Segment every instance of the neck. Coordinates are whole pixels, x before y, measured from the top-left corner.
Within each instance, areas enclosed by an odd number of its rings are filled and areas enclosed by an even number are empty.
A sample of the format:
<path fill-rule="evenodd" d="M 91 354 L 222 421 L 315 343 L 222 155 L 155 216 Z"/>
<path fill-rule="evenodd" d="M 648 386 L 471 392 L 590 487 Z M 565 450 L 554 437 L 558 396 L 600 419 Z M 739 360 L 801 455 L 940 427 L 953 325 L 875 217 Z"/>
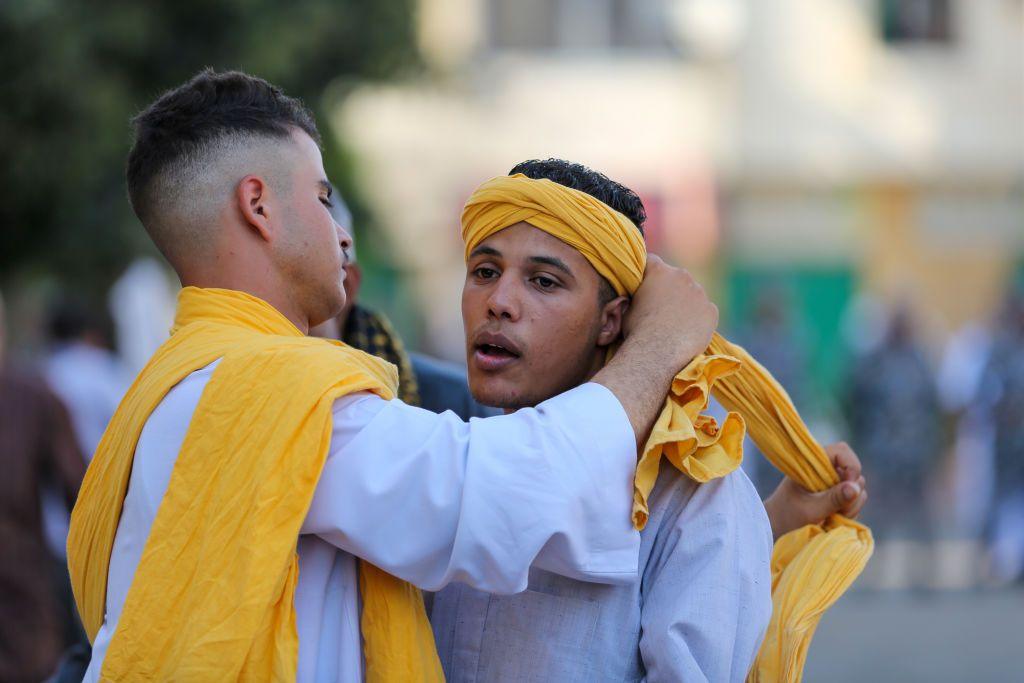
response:
<path fill-rule="evenodd" d="M 578 383 L 570 387 L 564 389 L 559 393 L 563 393 L 588 382 L 606 365 L 607 350 L 602 346 L 599 350 L 599 354 L 595 355 L 591 366 L 582 380 Z M 523 407 L 534 407 L 538 404 L 559 394 L 554 394 L 538 400 L 535 404 L 528 406 L 520 406 Z M 518 408 L 503 408 L 503 414 L 510 414 L 516 411 Z"/>
<path fill-rule="evenodd" d="M 227 289 L 244 292 L 263 300 L 275 308 L 304 334 L 308 334 L 310 325 L 308 316 L 296 305 L 281 287 L 270 286 L 271 279 L 267 278 L 266 284 L 248 277 L 243 278 L 231 277 L 226 274 L 201 276 L 197 275 L 187 276 L 181 273 L 180 278 L 182 286 L 192 286 L 202 288 L 216 288 Z"/>

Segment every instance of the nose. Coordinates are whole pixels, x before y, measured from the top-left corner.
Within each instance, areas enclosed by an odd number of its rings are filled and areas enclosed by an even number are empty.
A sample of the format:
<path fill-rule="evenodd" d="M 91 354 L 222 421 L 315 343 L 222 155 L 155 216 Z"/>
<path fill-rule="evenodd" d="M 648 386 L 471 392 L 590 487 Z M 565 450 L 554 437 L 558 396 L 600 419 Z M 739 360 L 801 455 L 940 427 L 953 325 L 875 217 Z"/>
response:
<path fill-rule="evenodd" d="M 344 227 L 337 223 L 335 224 L 339 242 L 340 245 L 345 254 L 346 260 L 349 260 L 349 255 L 353 245 L 353 239 L 349 232 Z"/>
<path fill-rule="evenodd" d="M 521 310 L 521 302 L 515 279 L 503 273 L 493 285 L 487 299 L 489 319 L 515 321 L 519 319 Z"/>

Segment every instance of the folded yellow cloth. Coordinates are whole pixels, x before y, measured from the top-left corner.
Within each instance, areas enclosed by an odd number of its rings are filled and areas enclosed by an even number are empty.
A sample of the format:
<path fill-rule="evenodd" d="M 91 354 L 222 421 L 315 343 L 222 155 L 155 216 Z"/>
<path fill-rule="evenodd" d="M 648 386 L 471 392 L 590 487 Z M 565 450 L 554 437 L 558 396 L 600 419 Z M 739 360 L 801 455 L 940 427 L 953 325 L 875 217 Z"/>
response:
<path fill-rule="evenodd" d="M 103 680 L 258 681 L 295 681 L 298 647 L 293 599 L 298 575 L 297 538 L 327 455 L 332 429 L 332 404 L 339 396 L 367 390 L 392 399 L 398 382 L 394 366 L 337 342 L 306 337 L 271 305 L 239 291 L 188 288 L 181 291 L 173 335 L 155 354 L 130 388 L 107 429 L 88 470 L 73 514 L 68 541 L 68 561 L 76 602 L 90 640 L 94 639 L 104 620 L 108 566 L 137 443 L 145 422 L 170 389 L 191 373 L 220 358 L 195 411 L 103 662 Z M 443 677 L 419 590 L 363 562 L 359 574 L 363 605 L 361 626 L 368 681 L 443 681 Z"/>
<path fill-rule="evenodd" d="M 677 375 L 639 460 L 634 483 L 633 523 L 641 530 L 648 520 L 648 497 L 654 486 L 662 456 L 694 480 L 704 482 L 735 470 L 741 462 L 745 426 L 749 426 L 751 436 L 772 463 L 806 489 L 820 491 L 839 481 L 830 461 L 798 415 L 784 389 L 746 352 L 716 334 L 709 348 Z M 532 179 L 520 174 L 497 177 L 481 185 L 467 201 L 461 218 L 466 258 L 482 242 L 500 230 L 523 221 L 577 248 L 619 294 L 633 294 L 640 285 L 647 261 L 643 237 L 627 217 L 589 195 L 545 179 Z M 748 679 L 755 682 L 800 681 L 810 640 L 823 612 L 841 596 L 863 569 L 873 550 L 873 540 L 866 526 L 836 515 L 820 526 L 809 526 L 792 532 L 777 540 L 772 557 L 773 612 L 765 639 Z M 722 425 L 702 413 L 712 392 L 730 412 Z"/>
<path fill-rule="evenodd" d="M 784 535 L 776 541 L 772 559 L 773 612 L 757 660 L 747 680 L 762 683 L 801 680 L 808 647 L 822 615 L 852 584 L 864 569 L 873 551 L 874 543 L 870 530 L 864 525 L 839 515 L 833 515 L 820 526 L 810 525 Z M 752 438 L 764 455 L 776 468 L 808 490 L 823 491 L 838 483 L 839 478 L 827 455 L 803 423 L 787 393 L 758 362 L 740 347 L 715 334 L 707 352 L 727 355 L 741 361 L 737 372 L 714 386 L 714 395 L 725 408 L 743 415 Z"/>

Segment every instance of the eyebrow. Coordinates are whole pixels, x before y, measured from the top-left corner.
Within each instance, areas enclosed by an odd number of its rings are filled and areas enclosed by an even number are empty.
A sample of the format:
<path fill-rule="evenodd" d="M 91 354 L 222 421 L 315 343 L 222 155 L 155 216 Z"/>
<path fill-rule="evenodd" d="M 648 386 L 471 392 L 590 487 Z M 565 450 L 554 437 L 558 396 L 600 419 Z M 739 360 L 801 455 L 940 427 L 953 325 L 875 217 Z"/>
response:
<path fill-rule="evenodd" d="M 318 181 L 319 187 L 326 192 L 329 199 L 333 192 L 333 188 L 331 184 L 326 180 L 322 179 Z"/>
<path fill-rule="evenodd" d="M 502 255 L 500 252 L 492 247 L 486 246 L 479 246 L 470 253 L 470 259 L 479 255 L 488 255 L 492 256 L 501 257 Z"/>
<path fill-rule="evenodd" d="M 547 256 L 533 256 L 528 259 L 534 263 L 549 265 L 563 272 L 571 278 L 575 279 L 575 277 L 568 265 L 558 258 Z"/>

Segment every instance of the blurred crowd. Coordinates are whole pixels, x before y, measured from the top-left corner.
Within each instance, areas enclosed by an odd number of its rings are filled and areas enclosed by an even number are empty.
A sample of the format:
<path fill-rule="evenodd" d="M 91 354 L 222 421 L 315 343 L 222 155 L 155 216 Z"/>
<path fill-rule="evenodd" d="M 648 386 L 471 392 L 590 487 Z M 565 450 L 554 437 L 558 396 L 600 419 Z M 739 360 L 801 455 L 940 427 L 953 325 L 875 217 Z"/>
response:
<path fill-rule="evenodd" d="M 869 478 L 870 500 L 863 514 L 878 541 L 876 554 L 863 583 L 878 588 L 960 588 L 1018 583 L 1024 576 L 1024 290 L 1011 286 L 997 315 L 990 321 L 974 321 L 954 333 L 939 350 L 925 341 L 917 311 L 907 303 L 883 304 L 866 296 L 852 301 L 844 320 L 846 367 L 837 397 L 838 411 L 823 410 L 810 390 L 807 339 L 782 290 L 768 289 L 759 296 L 739 335 L 750 352 L 778 377 L 803 415 L 819 419 L 820 436 L 847 439 L 859 455 Z M 749 443 L 746 466 L 763 494 L 777 485 L 779 473 L 749 455 L 757 449 Z"/>
<path fill-rule="evenodd" d="M 870 500 L 864 515 L 878 542 L 877 554 L 864 580 L 865 587 L 927 589 L 1013 584 L 1024 579 L 1024 292 L 1019 287 L 1008 292 L 1000 312 L 990 321 L 976 321 L 953 334 L 939 353 L 924 341 L 913 307 L 858 298 L 850 307 L 845 326 L 848 363 L 836 403 L 839 414 L 820 422 L 821 439 L 837 436 L 849 440 L 861 458 L 869 480 Z M 89 459 L 128 384 L 169 328 L 173 291 L 158 265 L 147 260 L 135 263 L 109 294 L 107 313 L 66 293 L 54 297 L 47 309 L 45 343 L 29 355 L 4 353 L 3 307 L 0 302 L 0 454 L 2 501 L 0 540 L 6 549 L 0 567 L 0 680 L 40 680 L 50 673 L 61 653 L 83 640 L 76 620 L 63 556 L 69 513 Z M 759 293 L 736 336 L 790 391 L 798 408 L 808 416 L 818 415 L 807 358 L 812 344 L 783 288 L 766 288 Z M 765 496 L 778 483 L 775 469 L 761 464 L 751 443 L 745 465 Z"/>

